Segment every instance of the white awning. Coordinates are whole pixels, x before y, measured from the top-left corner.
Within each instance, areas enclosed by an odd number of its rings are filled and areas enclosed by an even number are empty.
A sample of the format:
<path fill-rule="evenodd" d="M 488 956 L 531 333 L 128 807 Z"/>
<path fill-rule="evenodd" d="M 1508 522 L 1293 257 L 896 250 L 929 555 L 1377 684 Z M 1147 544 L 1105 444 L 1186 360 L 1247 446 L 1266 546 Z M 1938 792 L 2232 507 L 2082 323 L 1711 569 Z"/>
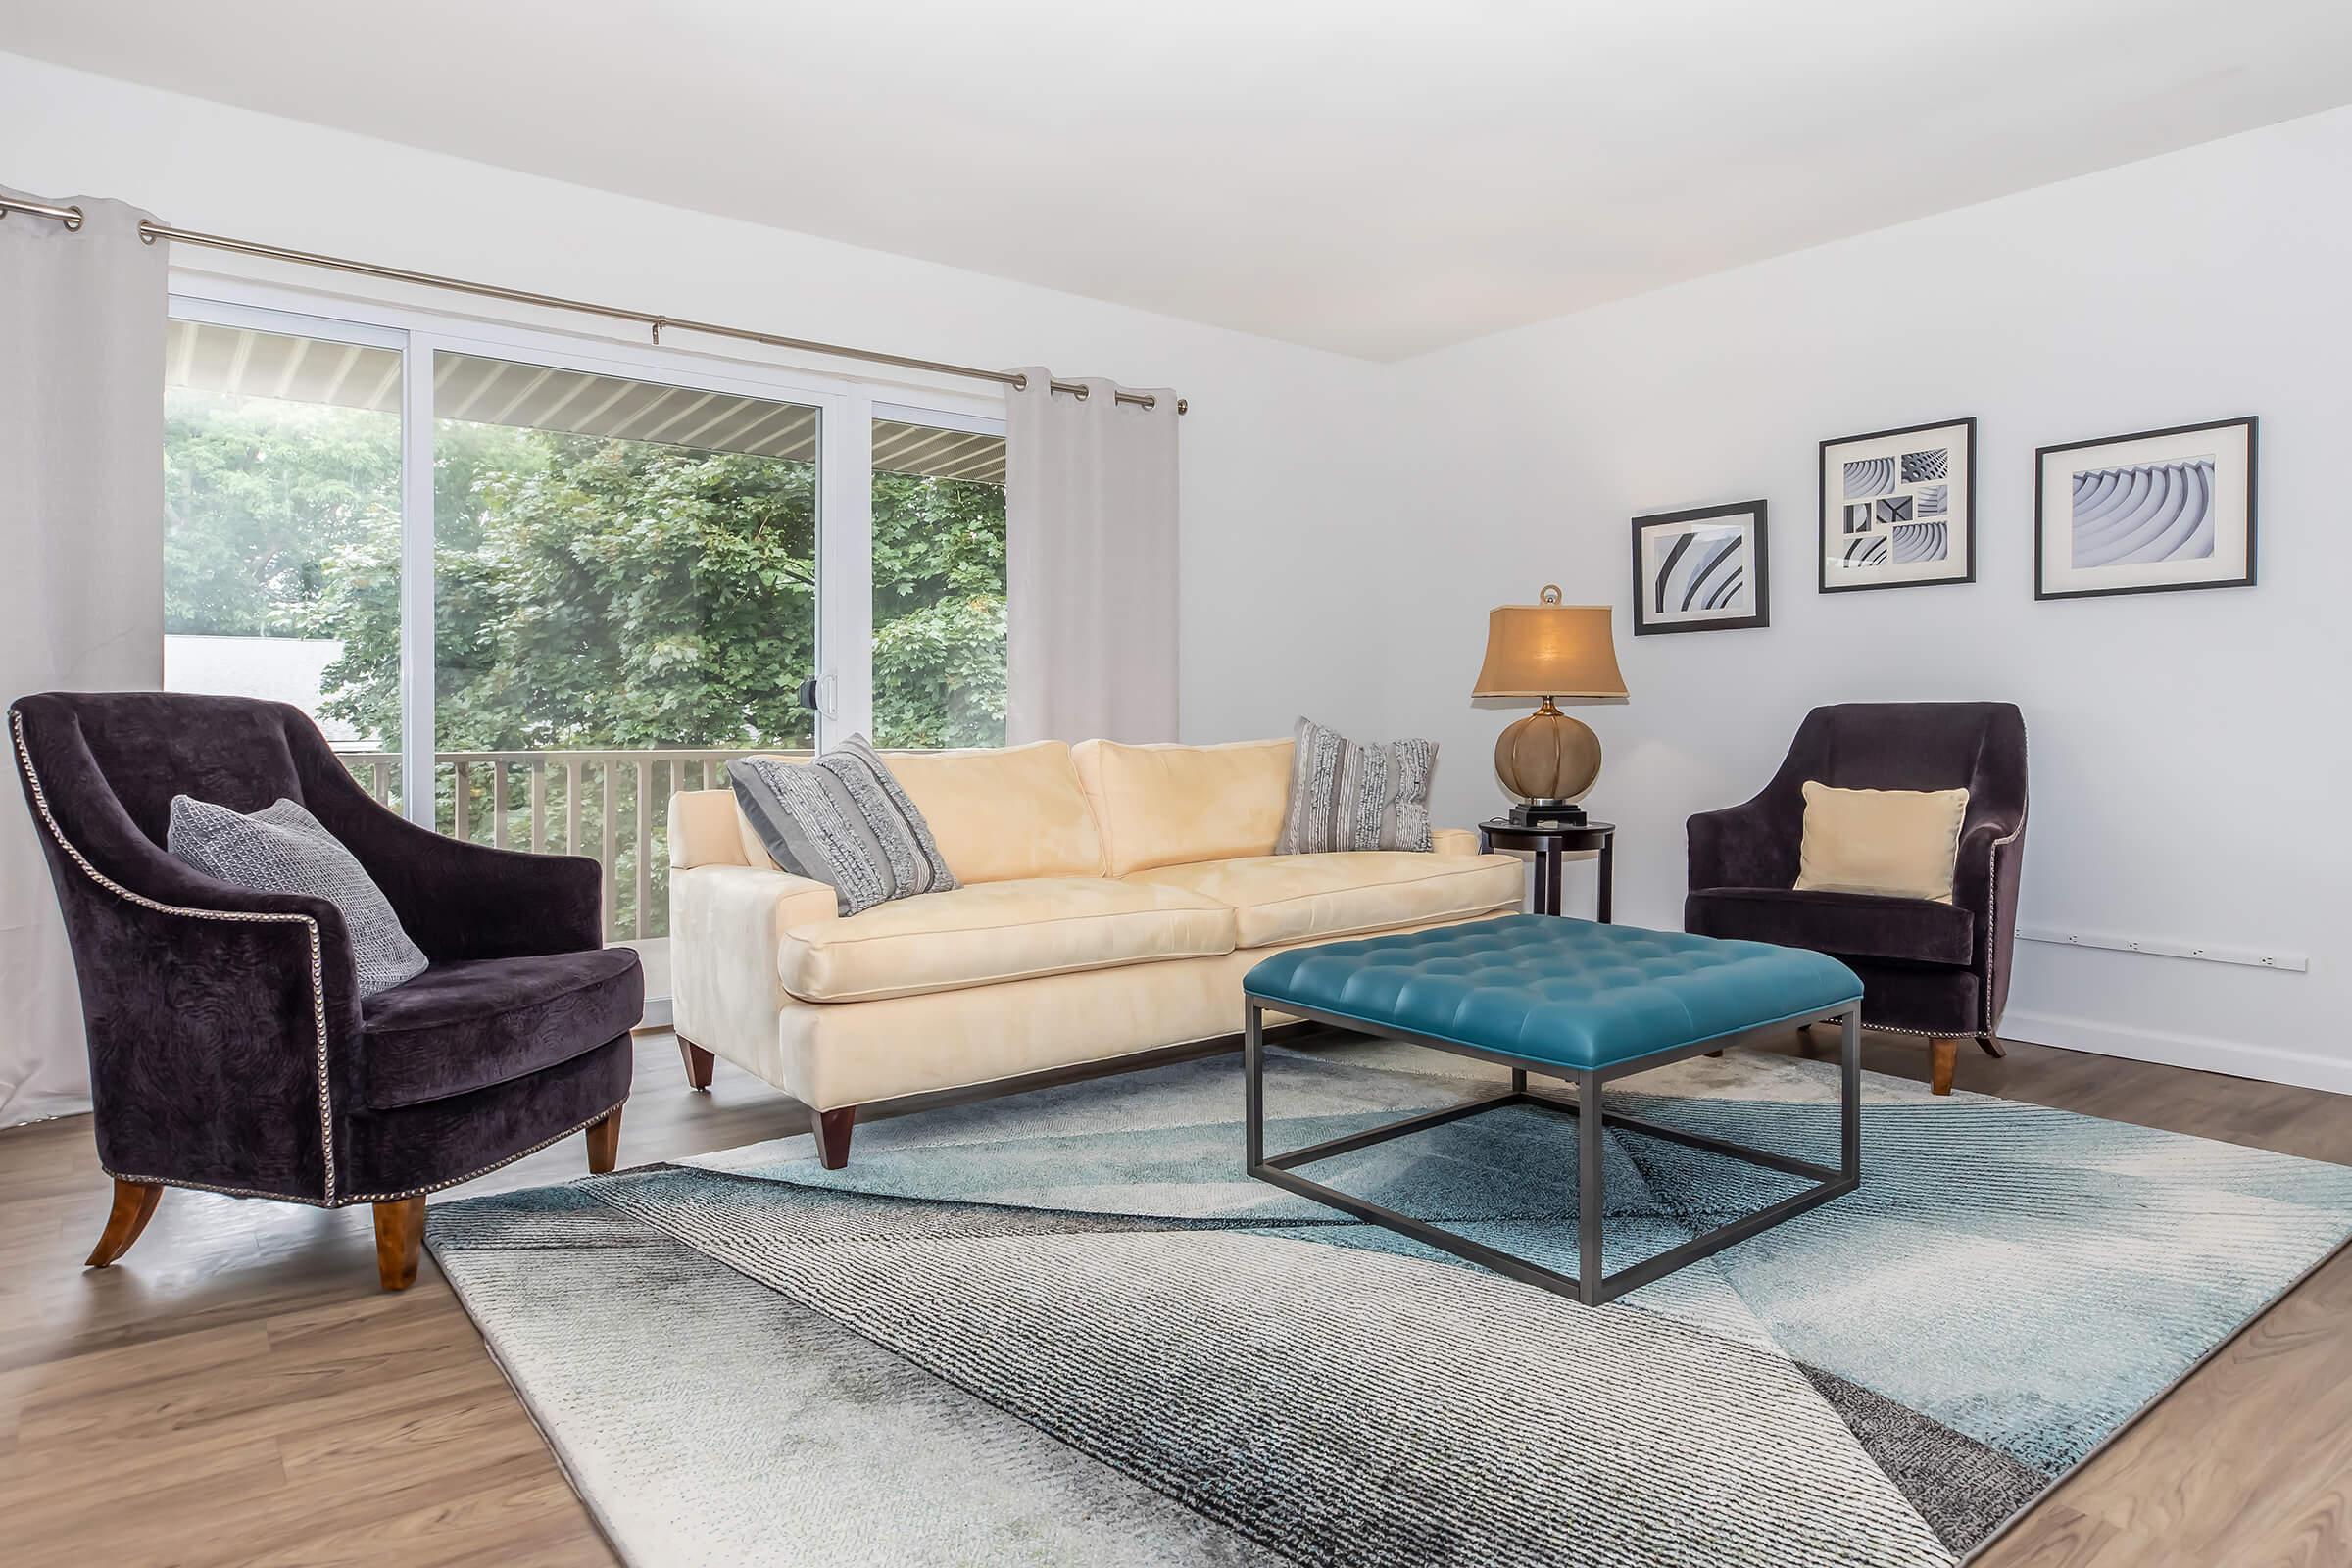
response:
<path fill-rule="evenodd" d="M 434 404 L 440 417 L 809 462 L 817 456 L 818 410 L 783 402 L 447 352 L 436 355 Z M 401 355 L 388 348 L 332 342 L 187 320 L 172 320 L 166 341 L 168 386 L 397 413 L 401 405 Z M 874 466 L 879 470 L 1002 485 L 1004 479 L 1004 442 L 1002 436 L 877 419 L 873 428 Z"/>

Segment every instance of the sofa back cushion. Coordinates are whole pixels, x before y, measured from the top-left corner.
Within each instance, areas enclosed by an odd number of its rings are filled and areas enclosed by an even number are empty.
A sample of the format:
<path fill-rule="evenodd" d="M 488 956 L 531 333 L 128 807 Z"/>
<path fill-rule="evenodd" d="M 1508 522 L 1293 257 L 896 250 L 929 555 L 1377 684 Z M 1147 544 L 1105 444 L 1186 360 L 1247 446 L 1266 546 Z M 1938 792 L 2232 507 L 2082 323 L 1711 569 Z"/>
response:
<path fill-rule="evenodd" d="M 1101 740 L 1084 741 L 1072 750 L 1077 771 L 1100 825 L 1108 873 L 1116 877 L 1159 866 L 1270 855 L 1280 832 L 1288 797 L 1295 749 L 1291 738 L 1207 746 L 1132 745 Z"/>
<path fill-rule="evenodd" d="M 888 760 L 904 787 L 925 815 L 949 867 L 966 884 L 1048 877 L 1091 877 L 1104 874 L 1103 847 L 1097 820 L 1074 767 L 1071 746 L 1058 740 L 994 750 L 893 753 Z"/>
<path fill-rule="evenodd" d="M 963 885 L 1041 877 L 1098 877 L 1105 874 L 1102 840 L 1087 794 L 1082 790 L 1067 742 L 1050 741 L 1004 749 L 890 753 L 885 756 L 894 776 L 921 813 L 949 870 Z M 741 856 L 746 864 L 763 868 L 774 864 L 750 823 L 737 814 Z"/>

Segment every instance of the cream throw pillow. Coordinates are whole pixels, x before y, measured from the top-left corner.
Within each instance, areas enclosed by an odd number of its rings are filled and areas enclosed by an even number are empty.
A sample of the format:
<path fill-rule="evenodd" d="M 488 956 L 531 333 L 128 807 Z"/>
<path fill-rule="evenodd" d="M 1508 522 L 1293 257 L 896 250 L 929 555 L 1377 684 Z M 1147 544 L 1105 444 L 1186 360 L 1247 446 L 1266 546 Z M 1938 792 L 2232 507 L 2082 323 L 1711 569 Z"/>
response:
<path fill-rule="evenodd" d="M 1805 807 L 1799 870 L 1794 889 L 1868 894 L 1952 903 L 1957 847 L 1970 796 L 1967 788 L 1939 791 L 1847 790 L 1808 781 L 1801 786 Z"/>

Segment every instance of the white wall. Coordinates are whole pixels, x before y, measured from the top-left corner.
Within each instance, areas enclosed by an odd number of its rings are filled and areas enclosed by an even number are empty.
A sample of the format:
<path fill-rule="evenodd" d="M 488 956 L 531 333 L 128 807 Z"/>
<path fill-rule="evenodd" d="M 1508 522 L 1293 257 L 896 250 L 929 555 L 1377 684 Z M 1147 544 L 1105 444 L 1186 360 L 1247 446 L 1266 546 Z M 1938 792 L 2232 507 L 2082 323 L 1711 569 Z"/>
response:
<path fill-rule="evenodd" d="M 2308 975 L 2021 944 L 2011 1034 L 2352 1090 L 2344 893 L 2352 858 L 2332 808 L 2352 766 L 2346 730 L 2352 529 L 2341 479 L 2352 409 L 2345 371 L 2352 234 L 2352 111 L 2340 111 L 1803 253 L 1387 368 L 853 247 L 609 195 L 0 56 L 0 181 L 46 192 L 115 194 L 183 224 L 596 299 L 983 365 L 1038 363 L 1184 392 L 1184 730 L 1196 740 L 1280 732 L 1299 710 L 1363 733 L 1430 733 L 1445 742 L 1440 818 L 1465 822 L 1499 807 L 1485 756 L 1509 713 L 1470 707 L 1487 608 L 1559 580 L 1573 598 L 1615 604 L 1632 704 L 1589 712 L 1610 754 L 1592 807 L 1622 823 L 1620 911 L 1632 920 L 1678 922 L 1685 815 L 1745 797 L 1768 773 L 1806 708 L 1839 699 L 2006 697 L 2025 708 L 2033 739 L 2034 806 L 2024 895 L 2025 922 L 2309 953 Z M 2036 605 L 2031 598 L 2031 453 L 2034 445 L 2252 412 L 2263 417 L 2262 585 L 2256 589 Z M 1830 598 L 1813 591 L 1815 443 L 1825 437 L 1971 413 L 1980 417 L 1979 583 Z M 1632 639 L 1626 520 L 1637 512 L 1759 495 L 1773 505 L 1774 625 L 1766 631 Z"/>
<path fill-rule="evenodd" d="M 1290 616 L 1299 570 L 1344 593 L 1348 556 L 1316 551 L 1308 541 L 1321 524 L 1382 513 L 1396 491 L 1387 425 L 1367 419 L 1396 378 L 1363 362 L 873 251 L 577 187 L 0 54 L 0 182 L 55 196 L 88 193 L 121 197 L 176 225 L 623 306 L 976 366 L 1051 365 L 1060 375 L 1095 374 L 1178 389 L 1193 409 L 1182 422 L 1184 725 L 1187 738 L 1218 739 L 1284 732 L 1301 706 L 1343 722 L 1367 721 L 1374 708 L 1357 676 L 1378 644 L 1366 630 L 1332 648 L 1328 629 Z M 174 265 L 448 308 L 450 298 L 187 249 Z M 778 148 L 780 158 L 855 157 L 855 126 L 833 147 Z M 611 328 L 580 317 L 514 317 L 590 334 Z M 672 336 L 671 345 L 741 353 L 743 346 Z M 1284 663 L 1283 681 L 1262 678 L 1268 658 Z M 829 371 L 873 372 L 830 361 Z"/>
<path fill-rule="evenodd" d="M 1469 706 L 1487 609 L 1558 580 L 1571 601 L 1613 603 L 1631 704 L 1584 710 L 1608 752 L 1591 808 L 1621 823 L 1619 901 L 1623 918 L 1678 925 L 1686 814 L 1743 799 L 1767 778 L 1809 706 L 1857 699 L 2007 699 L 2030 725 L 2032 791 L 2022 923 L 2309 953 L 2308 975 L 2020 943 L 2008 1034 L 2352 1091 L 2351 837 L 2344 831 L 2352 578 L 2352 110 L 2343 110 L 1905 225 L 1442 352 L 1398 368 L 1417 387 L 1402 442 L 1416 451 L 1420 504 L 1382 552 L 1443 559 L 1443 570 L 1396 569 L 1389 603 L 1404 619 L 1386 672 L 1388 727 L 1433 734 L 1446 745 L 1440 817 L 1464 820 L 1500 804 L 1482 760 L 1508 715 Z M 2252 413 L 2262 418 L 2259 587 L 2043 604 L 2032 599 L 2032 451 L 2037 445 Z M 1841 596 L 1815 591 L 1817 441 L 1969 414 L 1979 417 L 1978 583 Z M 1761 496 L 1771 503 L 1771 627 L 1646 639 L 1631 637 L 1629 518 L 1635 514 Z"/>

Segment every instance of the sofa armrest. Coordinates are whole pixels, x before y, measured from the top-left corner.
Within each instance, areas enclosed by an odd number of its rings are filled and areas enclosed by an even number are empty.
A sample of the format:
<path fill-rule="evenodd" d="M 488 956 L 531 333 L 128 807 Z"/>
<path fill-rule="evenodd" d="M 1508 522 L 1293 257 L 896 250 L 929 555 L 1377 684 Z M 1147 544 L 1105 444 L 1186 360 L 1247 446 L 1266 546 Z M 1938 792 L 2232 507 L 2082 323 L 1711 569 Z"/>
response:
<path fill-rule="evenodd" d="M 1960 839 L 1955 858 L 1953 902 L 1975 917 L 1978 940 L 1975 968 L 1983 979 L 1984 1017 L 1980 1026 L 1987 1034 L 1995 1032 L 2008 995 L 2024 843 L 2024 822 L 2021 812 L 2015 821 L 1988 816 L 1971 824 Z"/>
<path fill-rule="evenodd" d="M 786 1003 L 779 970 L 779 942 L 786 929 L 838 918 L 837 891 L 826 883 L 767 868 L 711 863 L 679 869 L 674 866 L 669 880 L 673 1020 L 679 1035 L 741 1063 L 775 1046 L 777 1012 Z"/>
<path fill-rule="evenodd" d="M 1475 829 L 1432 828 L 1432 853 L 1443 856 L 1457 857 L 1475 857 L 1481 854 L 1479 835 Z"/>
<path fill-rule="evenodd" d="M 306 770 L 305 792 L 311 811 L 358 858 L 393 906 L 405 931 L 429 957 L 438 961 L 516 957 L 594 950 L 605 946 L 602 872 L 595 860 L 583 857 L 528 853 L 481 845 L 446 836 L 407 819 L 374 801 L 329 753 L 324 762 Z"/>
<path fill-rule="evenodd" d="M 1796 876 L 1797 846 L 1761 798 L 1728 808 L 1694 814 L 1688 819 L 1688 891 L 1719 887 L 1790 887 Z"/>
<path fill-rule="evenodd" d="M 668 805 L 667 851 L 672 872 L 703 866 L 747 865 L 737 819 L 739 808 L 731 788 L 674 792 Z"/>

